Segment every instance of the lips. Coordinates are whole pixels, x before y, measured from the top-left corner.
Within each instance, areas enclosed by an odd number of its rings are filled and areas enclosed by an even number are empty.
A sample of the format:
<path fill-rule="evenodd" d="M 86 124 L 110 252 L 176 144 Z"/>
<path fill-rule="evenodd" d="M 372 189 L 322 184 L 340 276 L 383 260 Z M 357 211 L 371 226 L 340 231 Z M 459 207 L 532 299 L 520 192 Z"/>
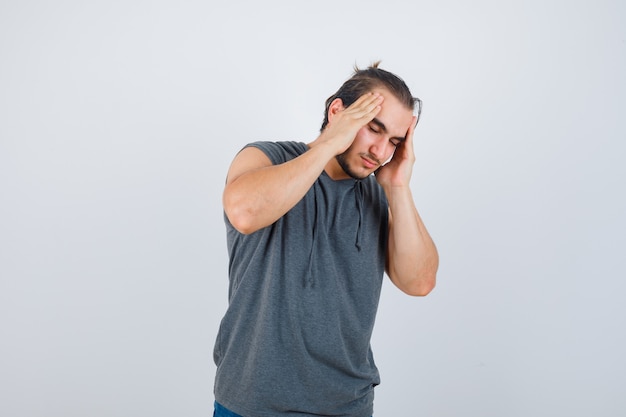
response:
<path fill-rule="evenodd" d="M 378 162 L 375 161 L 364 156 L 361 156 L 362 161 L 366 168 L 371 169 L 375 168 L 379 165 Z"/>

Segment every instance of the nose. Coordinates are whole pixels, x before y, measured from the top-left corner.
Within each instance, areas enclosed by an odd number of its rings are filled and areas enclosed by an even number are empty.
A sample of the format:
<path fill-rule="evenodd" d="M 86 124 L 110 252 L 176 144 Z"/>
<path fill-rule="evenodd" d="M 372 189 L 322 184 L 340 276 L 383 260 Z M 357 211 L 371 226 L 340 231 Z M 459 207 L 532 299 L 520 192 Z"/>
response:
<path fill-rule="evenodd" d="M 375 140 L 371 145 L 369 149 L 370 154 L 380 161 L 382 163 L 386 158 L 387 147 L 390 143 L 388 138 L 383 135 Z"/>

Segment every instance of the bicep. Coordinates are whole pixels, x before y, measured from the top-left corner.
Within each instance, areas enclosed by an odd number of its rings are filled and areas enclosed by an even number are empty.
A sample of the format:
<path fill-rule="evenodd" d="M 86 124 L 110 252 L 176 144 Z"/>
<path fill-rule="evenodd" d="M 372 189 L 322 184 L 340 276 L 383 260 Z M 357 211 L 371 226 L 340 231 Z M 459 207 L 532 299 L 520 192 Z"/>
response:
<path fill-rule="evenodd" d="M 272 163 L 268 156 L 261 150 L 255 147 L 246 147 L 237 154 L 233 160 L 229 168 L 226 180 L 226 185 L 231 183 L 242 175 L 271 165 Z"/>

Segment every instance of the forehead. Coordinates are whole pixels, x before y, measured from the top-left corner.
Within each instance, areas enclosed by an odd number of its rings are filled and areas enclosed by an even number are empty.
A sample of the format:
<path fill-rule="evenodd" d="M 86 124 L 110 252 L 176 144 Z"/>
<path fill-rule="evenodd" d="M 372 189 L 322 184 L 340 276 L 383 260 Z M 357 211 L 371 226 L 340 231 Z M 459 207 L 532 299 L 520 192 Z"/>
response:
<path fill-rule="evenodd" d="M 373 91 L 381 94 L 384 98 L 381 108 L 381 110 L 376 117 L 378 119 L 383 123 L 384 123 L 390 135 L 404 137 L 412 121 L 413 115 L 413 111 L 400 102 L 396 97 L 385 88 L 375 88 Z"/>

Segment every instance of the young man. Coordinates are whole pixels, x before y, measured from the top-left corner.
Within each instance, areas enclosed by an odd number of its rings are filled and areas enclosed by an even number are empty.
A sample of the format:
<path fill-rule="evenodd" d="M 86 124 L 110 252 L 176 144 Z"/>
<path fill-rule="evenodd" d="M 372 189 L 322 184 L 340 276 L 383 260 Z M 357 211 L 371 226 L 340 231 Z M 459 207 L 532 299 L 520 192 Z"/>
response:
<path fill-rule="evenodd" d="M 437 251 L 415 207 L 409 185 L 414 162 L 413 135 L 421 105 L 399 77 L 382 69 L 376 63 L 365 70 L 357 70 L 326 103 L 326 112 L 320 135 L 309 144 L 294 142 L 258 142 L 247 145 L 234 159 L 228 173 L 223 198 L 229 255 L 229 307 L 221 323 L 213 354 L 217 368 L 215 384 L 216 416 L 272 417 L 335 416 L 370 417 L 373 411 L 374 387 L 379 384 L 379 375 L 373 359 L 370 343 L 384 272 L 405 293 L 417 296 L 427 295 L 434 287 L 438 261 Z M 417 103 L 418 116 L 413 115 Z"/>

